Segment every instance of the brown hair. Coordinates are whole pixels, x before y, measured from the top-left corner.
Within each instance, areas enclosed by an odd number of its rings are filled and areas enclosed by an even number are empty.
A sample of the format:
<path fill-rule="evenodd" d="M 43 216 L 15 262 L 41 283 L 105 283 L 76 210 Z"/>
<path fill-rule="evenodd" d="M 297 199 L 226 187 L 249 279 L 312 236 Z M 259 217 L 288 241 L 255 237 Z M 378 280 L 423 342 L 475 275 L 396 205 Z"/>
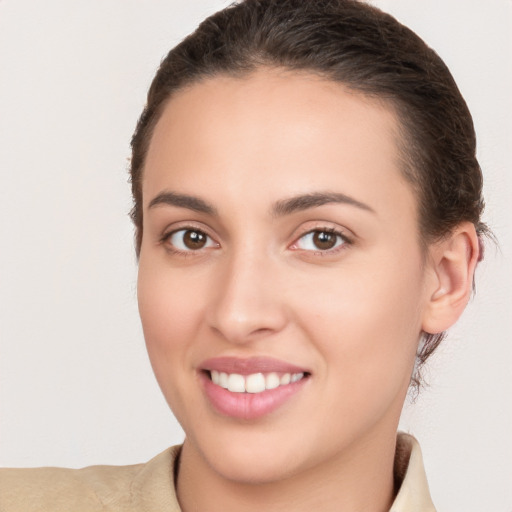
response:
<path fill-rule="evenodd" d="M 244 0 L 212 15 L 200 24 L 196 31 L 171 50 L 162 62 L 148 92 L 147 104 L 138 122 L 132 141 L 131 179 L 134 204 L 131 214 L 136 230 L 136 250 L 139 255 L 142 238 L 142 178 L 145 158 L 153 131 L 167 102 L 174 92 L 196 82 L 218 75 L 243 76 L 260 67 L 281 67 L 292 70 L 305 70 L 369 96 L 384 100 L 394 108 L 401 125 L 400 149 L 403 162 L 402 173 L 418 195 L 421 240 L 425 245 L 446 235 L 461 222 L 469 221 L 474 224 L 480 238 L 489 231 L 480 220 L 484 205 L 482 194 L 482 175 L 476 156 L 476 139 L 471 115 L 448 69 L 440 57 L 413 32 L 391 16 L 368 4 L 354 0 Z M 444 333 L 432 334 L 425 333 L 418 354 L 418 366 L 422 365 L 442 340 Z"/>

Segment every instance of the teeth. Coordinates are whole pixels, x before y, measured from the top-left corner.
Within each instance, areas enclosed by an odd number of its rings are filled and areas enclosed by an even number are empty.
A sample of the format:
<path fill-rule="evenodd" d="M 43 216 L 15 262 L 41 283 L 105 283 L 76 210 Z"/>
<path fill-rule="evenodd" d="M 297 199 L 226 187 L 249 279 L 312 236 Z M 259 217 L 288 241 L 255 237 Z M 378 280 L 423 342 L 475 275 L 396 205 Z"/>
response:
<path fill-rule="evenodd" d="M 275 373 L 271 373 L 265 376 L 265 385 L 266 389 L 272 389 L 277 388 L 280 384 L 280 380 L 279 376 Z"/>
<path fill-rule="evenodd" d="M 242 375 L 236 374 L 230 374 L 228 378 L 228 384 L 227 389 L 232 392 L 245 392 L 245 379 Z"/>
<path fill-rule="evenodd" d="M 283 374 L 280 379 L 280 384 L 283 385 L 289 384 L 291 380 L 291 374 L 287 373 L 285 374 Z"/>
<path fill-rule="evenodd" d="M 212 382 L 217 385 L 232 392 L 239 393 L 247 392 L 248 393 L 259 393 L 268 390 L 274 389 L 280 386 L 285 385 L 299 381 L 304 377 L 304 373 L 286 373 L 280 375 L 274 372 L 266 374 L 261 373 L 257 373 L 244 376 L 239 374 L 229 374 L 224 372 L 220 372 L 212 369 L 210 373 Z"/>
<path fill-rule="evenodd" d="M 228 385 L 228 374 L 224 372 L 220 372 L 218 385 L 219 385 L 224 388 L 227 389 Z"/>
<path fill-rule="evenodd" d="M 245 378 L 245 390 L 249 393 L 258 393 L 264 391 L 266 388 L 266 379 L 262 373 L 255 374 L 251 374 Z"/>

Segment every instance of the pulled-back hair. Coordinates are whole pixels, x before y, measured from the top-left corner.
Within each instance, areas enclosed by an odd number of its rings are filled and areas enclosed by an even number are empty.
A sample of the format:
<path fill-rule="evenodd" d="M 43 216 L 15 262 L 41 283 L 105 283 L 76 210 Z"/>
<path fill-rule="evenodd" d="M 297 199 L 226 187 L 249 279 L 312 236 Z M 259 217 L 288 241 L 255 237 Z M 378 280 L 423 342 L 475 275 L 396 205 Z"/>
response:
<path fill-rule="evenodd" d="M 482 175 L 476 156 L 476 140 L 471 114 L 450 72 L 440 57 L 413 32 L 391 16 L 372 6 L 356 0 L 244 0 L 210 16 L 195 31 L 169 52 L 162 62 L 148 92 L 147 104 L 138 122 L 132 141 L 131 177 L 134 205 L 131 213 L 136 231 L 136 250 L 139 255 L 142 238 L 142 182 L 145 159 L 154 128 L 173 93 L 187 86 L 218 75 L 244 76 L 261 67 L 274 67 L 311 72 L 331 81 L 338 82 L 347 88 L 384 101 L 395 111 L 400 127 L 399 148 L 402 162 L 401 171 L 414 190 L 418 199 L 419 231 L 425 246 L 448 235 L 462 221 L 472 221 L 480 238 L 487 233 L 487 227 L 480 221 L 484 205 L 482 195 Z M 424 334 L 418 355 L 418 366 L 422 365 L 442 340 L 444 333 Z"/>

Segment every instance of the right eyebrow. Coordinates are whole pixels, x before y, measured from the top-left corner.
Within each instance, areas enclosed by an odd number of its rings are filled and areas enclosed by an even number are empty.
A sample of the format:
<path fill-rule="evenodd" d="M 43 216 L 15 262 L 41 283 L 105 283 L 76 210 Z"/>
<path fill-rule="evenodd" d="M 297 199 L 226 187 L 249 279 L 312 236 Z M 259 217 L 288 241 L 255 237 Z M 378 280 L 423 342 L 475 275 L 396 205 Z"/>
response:
<path fill-rule="evenodd" d="M 197 197 L 168 191 L 163 191 L 152 199 L 148 206 L 148 210 L 154 208 L 160 205 L 169 205 L 192 210 L 197 212 L 217 216 L 217 211 L 214 206 L 208 203 L 202 199 Z"/>
<path fill-rule="evenodd" d="M 272 212 L 274 216 L 282 216 L 332 203 L 345 204 L 350 205 L 375 214 L 375 210 L 368 205 L 348 195 L 336 192 L 314 192 L 309 194 L 300 195 L 278 201 L 273 205 Z"/>

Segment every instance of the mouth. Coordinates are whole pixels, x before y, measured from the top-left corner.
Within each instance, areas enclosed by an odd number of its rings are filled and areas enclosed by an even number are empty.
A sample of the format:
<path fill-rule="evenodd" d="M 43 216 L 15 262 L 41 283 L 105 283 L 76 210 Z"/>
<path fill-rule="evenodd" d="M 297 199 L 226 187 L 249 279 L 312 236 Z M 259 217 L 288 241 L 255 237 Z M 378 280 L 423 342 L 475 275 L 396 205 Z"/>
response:
<path fill-rule="evenodd" d="M 250 393 L 255 394 L 285 386 L 299 381 L 309 376 L 308 372 L 286 373 L 279 373 L 275 372 L 265 373 L 258 372 L 247 375 L 243 375 L 238 373 L 228 373 L 215 370 L 206 370 L 205 373 L 214 384 L 234 393 Z"/>
<path fill-rule="evenodd" d="M 234 418 L 248 420 L 254 420 L 270 414 L 285 404 L 304 387 L 305 383 L 311 378 L 311 373 L 305 369 L 277 360 L 261 357 L 246 359 L 232 358 L 215 358 L 204 362 L 201 366 L 199 374 L 207 400 L 217 413 Z"/>

